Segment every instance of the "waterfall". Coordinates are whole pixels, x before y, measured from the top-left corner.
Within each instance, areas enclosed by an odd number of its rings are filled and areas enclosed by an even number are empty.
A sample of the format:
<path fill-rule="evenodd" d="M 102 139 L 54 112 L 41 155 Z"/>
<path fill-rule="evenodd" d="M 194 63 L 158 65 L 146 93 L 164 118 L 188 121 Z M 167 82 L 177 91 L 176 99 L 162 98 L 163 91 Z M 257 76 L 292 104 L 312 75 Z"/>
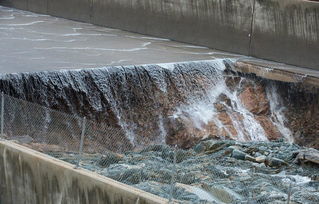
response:
<path fill-rule="evenodd" d="M 161 143 L 178 144 L 184 147 L 188 147 L 198 140 L 209 137 L 237 139 L 241 141 L 254 140 L 262 141 L 269 139 L 269 134 L 265 129 L 265 125 L 274 124 L 272 129 L 277 129 L 289 140 L 289 129 L 284 127 L 285 119 L 280 98 L 276 93 L 276 89 L 266 86 L 267 97 L 270 103 L 269 112 L 257 112 L 251 109 L 245 98 L 250 89 L 261 95 L 264 87 L 258 82 L 248 78 L 237 76 L 227 73 L 227 69 L 233 62 L 226 59 L 216 59 L 218 60 L 150 65 L 108 67 L 87 69 L 29 73 L 9 74 L 0 76 L 0 87 L 5 93 L 15 97 L 79 116 L 85 116 L 89 119 L 96 121 L 100 126 L 118 128 L 122 129 L 123 134 L 118 132 L 114 133 L 123 143 L 127 142 L 134 146 L 142 146 L 152 143 Z M 42 122 L 45 126 L 41 129 L 50 132 L 50 125 L 58 118 L 46 111 Z M 112 132 L 95 136 L 113 138 Z M 13 112 L 10 117 L 8 121 L 15 120 Z M 27 115 L 32 118 L 32 113 Z M 258 91 L 255 87 L 261 87 Z M 65 126 L 71 126 L 74 122 Z"/>
<path fill-rule="evenodd" d="M 210 87 L 207 91 L 207 99 L 201 100 L 194 98 L 189 99 L 191 105 L 183 105 L 177 108 L 173 118 L 189 117 L 193 124 L 195 128 L 204 130 L 203 129 L 207 127 L 207 124 L 212 123 L 217 126 L 219 130 L 224 130 L 228 135 L 228 137 L 242 141 L 253 140 L 260 141 L 267 140 L 264 130 L 259 123 L 255 120 L 254 115 L 245 108 L 240 99 L 238 92 L 240 88 L 240 82 L 237 88 L 234 90 L 232 90 L 227 86 L 225 81 L 227 77 L 221 77 L 218 81 L 214 86 Z M 225 126 L 222 121 L 218 117 L 221 112 L 216 109 L 214 105 L 219 103 L 223 105 L 227 114 L 231 119 L 232 124 L 236 131 L 236 135 L 232 134 L 230 128 Z M 220 100 L 222 95 L 226 96 L 230 100 L 230 104 L 224 103 L 226 102 Z M 241 117 L 236 117 L 238 115 Z"/>
<path fill-rule="evenodd" d="M 267 94 L 268 99 L 270 103 L 271 114 L 271 118 L 272 122 L 276 125 L 278 129 L 286 140 L 291 143 L 293 143 L 294 139 L 291 132 L 289 128 L 286 127 L 287 120 L 284 114 L 284 112 L 286 109 L 283 102 L 281 98 L 278 94 L 278 91 L 274 83 L 269 83 L 266 88 Z"/>

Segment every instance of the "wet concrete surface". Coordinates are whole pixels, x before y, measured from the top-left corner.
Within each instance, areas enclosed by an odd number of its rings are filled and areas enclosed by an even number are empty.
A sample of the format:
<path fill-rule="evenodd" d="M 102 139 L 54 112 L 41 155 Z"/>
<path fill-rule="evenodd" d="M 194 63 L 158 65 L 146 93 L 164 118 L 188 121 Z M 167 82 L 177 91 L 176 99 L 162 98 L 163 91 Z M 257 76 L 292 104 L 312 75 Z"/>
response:
<path fill-rule="evenodd" d="M 109 28 L 101 27 L 89 24 L 19 10 L 0 6 L 0 73 L 7 73 L 54 70 L 61 69 L 84 68 L 99 67 L 111 65 L 129 65 L 173 62 L 202 60 L 206 60 L 224 57 L 238 57 L 238 55 L 231 54 L 182 43 L 175 42 L 165 39 L 156 38 Z"/>
<path fill-rule="evenodd" d="M 265 67 L 278 70 L 282 70 L 314 77 L 319 78 L 319 71 L 307 68 L 303 68 L 259 59 L 220 51 L 198 46 L 171 41 L 167 39 L 157 38 L 105 27 L 96 26 L 91 24 L 73 21 L 11 8 L 0 6 L 0 74 L 11 73 L 45 71 L 64 69 L 73 69 L 92 68 L 115 65 L 135 65 L 161 63 L 208 60 L 219 58 L 234 58 L 247 63 L 263 68 Z"/>
<path fill-rule="evenodd" d="M 264 67 L 268 69 L 268 70 L 265 71 L 269 71 L 269 69 L 280 70 L 303 75 L 310 76 L 314 77 L 319 78 L 319 70 L 312 69 L 303 67 L 299 67 L 291 65 L 284 64 L 271 61 L 265 60 L 249 57 L 243 57 L 239 59 L 238 62 L 243 62 L 248 63 L 255 66 L 260 67 Z"/>

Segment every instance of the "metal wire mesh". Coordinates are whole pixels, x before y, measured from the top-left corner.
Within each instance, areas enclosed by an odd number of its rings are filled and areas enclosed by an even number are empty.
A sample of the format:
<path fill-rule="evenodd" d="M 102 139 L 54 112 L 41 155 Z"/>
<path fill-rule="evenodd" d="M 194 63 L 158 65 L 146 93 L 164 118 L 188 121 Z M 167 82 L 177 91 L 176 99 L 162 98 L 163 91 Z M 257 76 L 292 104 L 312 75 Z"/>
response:
<path fill-rule="evenodd" d="M 14 98 L 7 95 L 2 95 L 1 99 L 1 125 L 3 125 L 3 138 L 16 141 L 19 143 L 62 160 L 69 162 L 77 168 L 81 167 L 135 187 L 166 198 L 175 203 L 245 203 L 249 204 L 258 203 L 300 203 L 301 198 L 308 203 L 319 203 L 319 185 L 305 188 L 301 183 L 302 177 L 284 174 L 275 169 L 265 173 L 264 163 L 252 163 L 252 156 L 233 149 L 234 142 L 227 142 L 221 141 L 213 144 L 207 152 L 198 151 L 198 147 L 189 150 L 185 150 L 163 144 L 155 144 L 142 147 L 135 147 L 120 127 L 112 126 L 50 109 L 42 106 Z M 238 159 L 242 161 L 236 168 L 235 164 Z M 229 154 L 230 149 L 234 152 Z"/>

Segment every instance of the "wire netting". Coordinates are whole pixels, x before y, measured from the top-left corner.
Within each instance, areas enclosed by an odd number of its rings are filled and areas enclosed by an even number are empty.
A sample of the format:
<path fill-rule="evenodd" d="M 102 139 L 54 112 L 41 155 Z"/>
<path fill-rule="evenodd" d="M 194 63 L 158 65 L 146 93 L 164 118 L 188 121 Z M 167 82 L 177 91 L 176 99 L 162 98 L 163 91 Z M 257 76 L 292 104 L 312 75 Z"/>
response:
<path fill-rule="evenodd" d="M 137 148 L 128 138 L 122 128 L 108 124 L 101 123 L 74 115 L 64 113 L 3 94 L 3 118 L 3 138 L 15 141 L 28 147 L 73 164 L 75 168 L 84 168 L 121 182 L 166 198 L 173 202 L 180 203 L 288 203 L 300 203 L 301 199 L 309 203 L 319 203 L 319 185 L 305 188 L 303 184 L 305 177 L 301 177 L 283 174 L 283 171 L 279 172 L 274 169 L 265 173 L 264 165 L 257 163 L 252 163 L 248 161 L 250 157 L 244 154 L 243 160 L 240 155 L 226 155 L 235 143 L 229 142 L 220 142 L 226 151 L 217 151 L 220 143 L 216 143 L 210 148 L 216 148 L 208 153 L 197 153 L 196 148 L 189 150 L 185 150 L 163 144 L 154 144 Z M 246 168 L 235 167 L 236 159 L 242 159 L 240 165 Z"/>

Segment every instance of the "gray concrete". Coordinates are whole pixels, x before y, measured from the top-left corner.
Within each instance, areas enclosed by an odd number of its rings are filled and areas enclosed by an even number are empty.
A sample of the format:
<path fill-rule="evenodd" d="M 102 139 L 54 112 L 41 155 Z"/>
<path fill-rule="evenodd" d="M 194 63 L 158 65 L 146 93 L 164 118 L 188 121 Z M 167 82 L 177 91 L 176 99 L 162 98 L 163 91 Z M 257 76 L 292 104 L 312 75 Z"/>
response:
<path fill-rule="evenodd" d="M 221 50 L 243 54 L 309 68 L 319 69 L 319 59 L 318 55 L 319 49 L 318 35 L 319 31 L 319 2 L 303 0 L 181 0 L 72 0 L 66 1 L 62 0 L 0 0 L 2 4 L 46 14 L 107 26 L 154 36 L 162 37 Z"/>
<path fill-rule="evenodd" d="M 128 204 L 161 204 L 168 203 L 167 200 L 143 191 L 115 181 L 86 170 L 76 169 L 72 165 L 19 145 L 6 141 L 0 141 L 0 203 L 7 204 L 74 204 Z"/>
<path fill-rule="evenodd" d="M 138 1 L 132 0 L 99 0 L 94 2 L 93 7 L 93 19 L 92 23 L 100 25 L 113 27 L 145 34 L 161 37 L 208 47 L 236 53 L 249 54 L 249 36 L 251 25 L 252 4 L 253 0 L 165 0 L 142 0 Z"/>
<path fill-rule="evenodd" d="M 319 69 L 319 2 L 312 2 L 300 0 L 257 0 L 255 9 L 253 33 L 251 52 L 253 56 L 266 59 L 283 62 L 299 66 L 304 66 L 312 68 Z"/>
<path fill-rule="evenodd" d="M 76 20 L 84 22 L 91 22 L 90 17 L 92 14 L 91 9 L 93 0 L 47 0 L 47 14 L 54 16 L 61 17 L 69 19 Z M 39 0 L 35 0 L 35 4 L 40 1 Z"/>
<path fill-rule="evenodd" d="M 238 60 L 237 60 L 235 64 L 232 68 L 235 71 L 243 73 L 255 74 L 255 75 L 265 79 L 267 79 L 284 82 L 297 83 L 301 83 L 305 86 L 314 87 L 319 87 L 319 71 L 317 70 L 286 65 L 287 64 L 276 63 L 269 61 L 251 58 L 243 58 Z"/>
<path fill-rule="evenodd" d="M 24 10 L 28 10 L 28 1 L 26 0 L 10 0 L 6 1 L 3 1 L 7 4 L 15 8 Z"/>
<path fill-rule="evenodd" d="M 236 55 L 216 51 L 203 47 L 194 46 L 187 44 L 179 43 L 163 39 L 140 35 L 119 30 L 106 28 L 49 16 L 36 14 L 29 12 L 4 7 L 0 7 L 0 73 L 6 73 L 36 71 L 77 68 L 100 67 L 110 65 L 121 65 L 144 64 L 173 62 L 203 60 L 225 57 L 235 57 Z"/>
<path fill-rule="evenodd" d="M 40 0 L 42 1 L 36 0 L 28 0 L 28 8 L 27 10 L 34 12 L 46 14 L 49 12 L 47 12 L 48 6 L 47 1 L 49 0 Z"/>

